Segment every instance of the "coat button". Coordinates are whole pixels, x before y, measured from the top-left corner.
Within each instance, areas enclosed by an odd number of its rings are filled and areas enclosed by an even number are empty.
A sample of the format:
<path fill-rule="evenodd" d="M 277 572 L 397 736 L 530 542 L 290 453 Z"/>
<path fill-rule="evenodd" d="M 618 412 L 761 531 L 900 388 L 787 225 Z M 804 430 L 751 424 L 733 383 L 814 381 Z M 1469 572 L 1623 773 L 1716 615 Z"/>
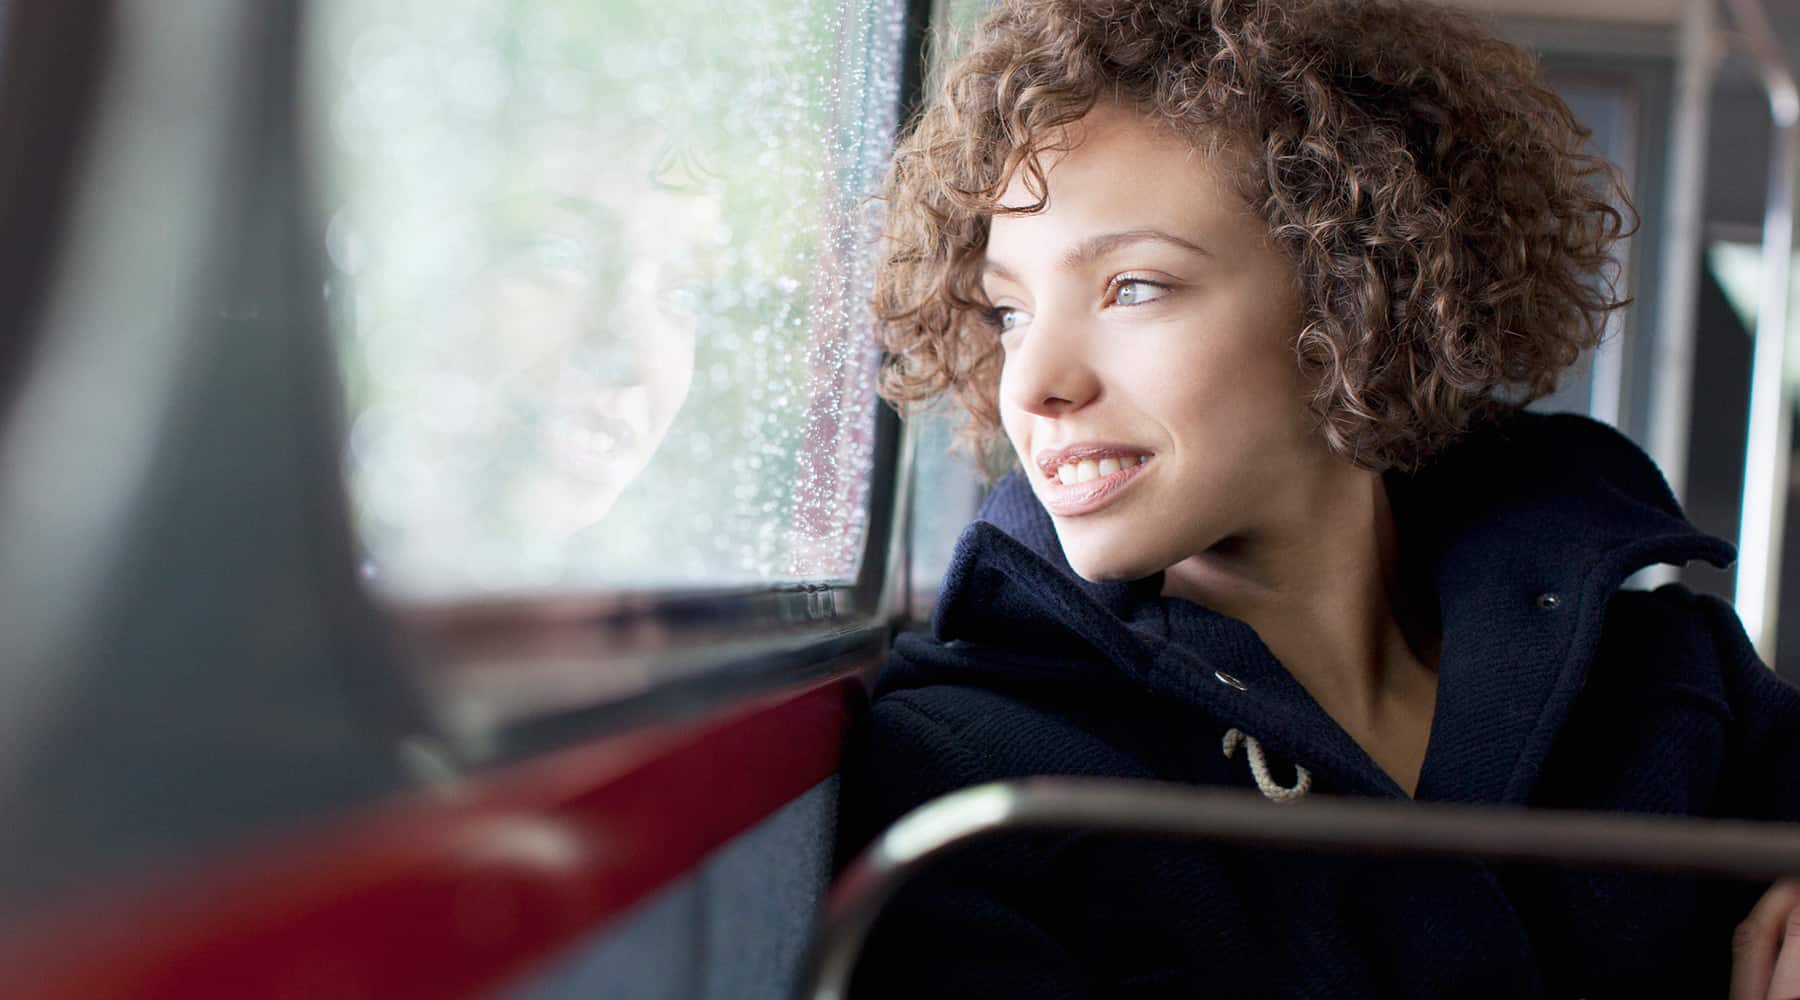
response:
<path fill-rule="evenodd" d="M 1559 594 L 1552 592 L 1546 592 L 1538 596 L 1535 601 L 1536 607 L 1541 610 L 1552 611 L 1559 609 L 1563 602 Z"/>
<path fill-rule="evenodd" d="M 1247 691 L 1247 686 L 1239 679 L 1233 675 L 1225 672 L 1216 670 L 1214 675 L 1216 680 L 1225 685 L 1239 691 Z"/>

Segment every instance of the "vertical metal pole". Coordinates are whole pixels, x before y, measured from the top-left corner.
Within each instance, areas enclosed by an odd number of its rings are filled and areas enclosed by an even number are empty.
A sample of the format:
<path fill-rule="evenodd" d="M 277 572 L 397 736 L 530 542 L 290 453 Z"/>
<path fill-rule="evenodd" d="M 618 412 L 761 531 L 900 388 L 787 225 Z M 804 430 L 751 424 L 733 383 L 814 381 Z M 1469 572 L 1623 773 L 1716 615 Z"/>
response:
<path fill-rule="evenodd" d="M 1792 264 L 1796 170 L 1800 163 L 1800 92 L 1779 41 L 1758 0 L 1729 0 L 1733 17 L 1768 92 L 1773 131 L 1764 224 L 1762 271 L 1755 339 L 1735 601 L 1738 612 L 1765 663 L 1774 664 L 1784 521 L 1788 488 L 1791 409 L 1784 371 Z"/>
<path fill-rule="evenodd" d="M 1664 221 L 1660 275 L 1661 303 L 1654 347 L 1648 430 L 1648 447 L 1677 498 L 1684 498 L 1690 428 L 1693 364 L 1696 336 L 1696 304 L 1703 236 L 1703 205 L 1711 96 L 1720 54 L 1714 0 L 1687 0 L 1680 23 L 1671 150 L 1663 206 Z M 1665 579 L 1675 578 L 1671 569 Z"/>
<path fill-rule="evenodd" d="M 1602 341 L 1592 352 L 1589 379 L 1590 396 L 1587 415 L 1595 420 L 1620 428 L 1624 417 L 1624 387 L 1625 373 L 1624 354 L 1621 338 L 1623 325 L 1619 312 L 1613 312 L 1606 317 Z M 1625 249 L 1618 254 L 1622 272 L 1630 270 L 1629 251 Z"/>
<path fill-rule="evenodd" d="M 1624 315 L 1620 310 L 1606 314 L 1602 339 L 1590 354 L 1588 415 L 1595 420 L 1621 428 L 1625 419 L 1626 373 L 1623 339 Z M 1596 135 L 1598 149 L 1609 150 L 1625 192 L 1635 191 L 1639 183 L 1639 133 L 1640 101 L 1634 93 L 1627 101 L 1627 111 L 1613 120 L 1605 135 Z M 1615 249 L 1617 264 L 1616 280 L 1626 289 L 1639 283 L 1633 274 L 1639 263 L 1633 240 L 1620 242 Z"/>

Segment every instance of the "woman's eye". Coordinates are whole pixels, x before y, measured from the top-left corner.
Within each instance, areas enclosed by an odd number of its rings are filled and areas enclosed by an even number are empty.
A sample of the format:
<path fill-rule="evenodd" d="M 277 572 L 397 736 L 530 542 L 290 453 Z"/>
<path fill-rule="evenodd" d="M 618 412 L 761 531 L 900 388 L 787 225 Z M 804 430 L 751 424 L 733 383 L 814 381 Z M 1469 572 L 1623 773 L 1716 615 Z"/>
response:
<path fill-rule="evenodd" d="M 1022 325 L 1027 317 L 1023 311 L 1015 308 L 1002 306 L 993 308 L 991 314 L 994 322 L 1002 332 L 1010 331 Z"/>
<path fill-rule="evenodd" d="M 1166 286 L 1152 282 L 1136 279 L 1122 279 L 1115 282 L 1113 288 L 1113 300 L 1115 304 L 1125 306 L 1139 305 L 1162 297 L 1168 290 Z"/>

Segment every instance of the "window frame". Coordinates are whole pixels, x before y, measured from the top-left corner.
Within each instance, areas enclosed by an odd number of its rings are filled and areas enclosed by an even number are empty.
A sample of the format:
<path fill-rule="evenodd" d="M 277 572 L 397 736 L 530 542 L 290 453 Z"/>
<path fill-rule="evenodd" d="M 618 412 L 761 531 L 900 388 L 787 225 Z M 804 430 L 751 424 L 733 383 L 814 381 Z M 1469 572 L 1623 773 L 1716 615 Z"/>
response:
<path fill-rule="evenodd" d="M 893 407 L 876 400 L 862 552 L 855 579 L 841 582 L 795 582 L 710 588 L 624 589 L 583 593 L 407 602 L 364 587 L 395 631 L 409 678 L 425 699 L 443 744 L 431 746 L 428 755 L 456 771 L 480 767 L 621 730 L 654 719 L 698 714 L 746 697 L 839 673 L 864 670 L 872 651 L 879 654 L 905 616 L 910 432 Z M 928 37 L 939 5 L 930 0 L 898 0 L 903 21 L 898 58 L 897 125 L 904 128 L 920 105 L 927 77 Z M 499 707 L 481 689 L 494 679 L 536 692 Z"/>

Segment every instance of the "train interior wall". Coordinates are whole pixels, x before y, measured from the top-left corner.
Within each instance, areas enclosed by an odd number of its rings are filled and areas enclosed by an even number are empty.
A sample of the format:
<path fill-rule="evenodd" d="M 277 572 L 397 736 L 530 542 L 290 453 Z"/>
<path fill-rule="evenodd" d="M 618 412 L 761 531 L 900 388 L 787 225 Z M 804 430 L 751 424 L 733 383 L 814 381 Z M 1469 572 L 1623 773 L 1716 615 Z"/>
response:
<path fill-rule="evenodd" d="M 648 1000 L 782 1000 L 790 996 L 816 912 L 830 877 L 839 779 L 833 775 L 715 853 L 694 872 L 654 895 L 617 924 L 598 930 L 507 993 L 508 1000 L 563 1000 L 567 998 L 612 996 Z"/>

